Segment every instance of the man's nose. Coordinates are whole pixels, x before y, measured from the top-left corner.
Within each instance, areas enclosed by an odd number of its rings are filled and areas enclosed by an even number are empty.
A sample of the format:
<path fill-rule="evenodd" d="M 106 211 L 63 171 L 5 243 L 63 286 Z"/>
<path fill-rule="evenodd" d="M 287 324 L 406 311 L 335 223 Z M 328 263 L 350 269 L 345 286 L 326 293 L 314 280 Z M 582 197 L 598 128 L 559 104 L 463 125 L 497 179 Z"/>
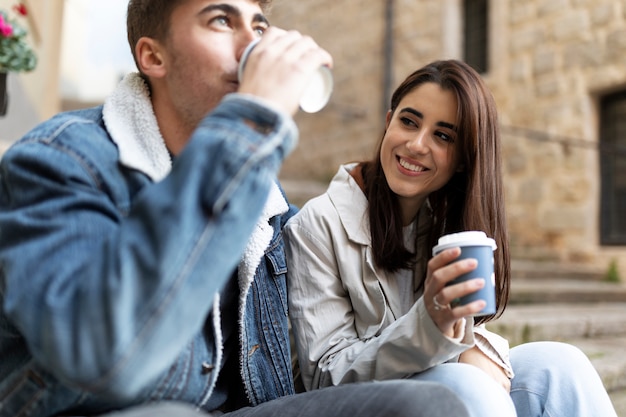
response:
<path fill-rule="evenodd" d="M 236 40 L 236 57 L 237 61 L 240 61 L 244 51 L 249 44 L 254 40 L 260 37 L 259 33 L 250 29 L 240 32 L 240 33 Z"/>

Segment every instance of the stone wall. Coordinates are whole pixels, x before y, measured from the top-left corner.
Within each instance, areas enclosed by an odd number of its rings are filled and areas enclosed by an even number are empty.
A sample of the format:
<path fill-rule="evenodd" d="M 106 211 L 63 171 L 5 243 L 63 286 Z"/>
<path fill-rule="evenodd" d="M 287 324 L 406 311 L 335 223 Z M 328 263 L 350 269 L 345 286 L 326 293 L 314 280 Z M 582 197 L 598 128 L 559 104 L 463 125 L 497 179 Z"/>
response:
<path fill-rule="evenodd" d="M 598 99 L 602 94 L 626 87 L 626 0 L 492 0 L 490 6 L 490 69 L 485 78 L 498 103 L 504 135 L 506 198 L 513 253 L 516 258 L 589 264 L 605 269 L 611 259 L 617 259 L 626 276 L 626 247 L 602 247 L 599 243 L 599 215 L 600 185 L 598 156 Z M 276 26 L 297 29 L 312 36 L 335 57 L 335 91 L 328 106 L 318 114 L 298 114 L 297 120 L 301 130 L 301 144 L 284 166 L 281 176 L 288 179 L 328 181 L 340 163 L 370 156 L 382 133 L 386 74 L 391 74 L 391 89 L 411 71 L 436 58 L 461 58 L 461 0 L 395 0 L 393 19 L 385 18 L 386 1 L 299 0 L 296 7 L 287 0 L 275 0 L 270 18 Z M 392 48 L 386 48 L 385 29 L 389 23 L 392 28 Z"/>

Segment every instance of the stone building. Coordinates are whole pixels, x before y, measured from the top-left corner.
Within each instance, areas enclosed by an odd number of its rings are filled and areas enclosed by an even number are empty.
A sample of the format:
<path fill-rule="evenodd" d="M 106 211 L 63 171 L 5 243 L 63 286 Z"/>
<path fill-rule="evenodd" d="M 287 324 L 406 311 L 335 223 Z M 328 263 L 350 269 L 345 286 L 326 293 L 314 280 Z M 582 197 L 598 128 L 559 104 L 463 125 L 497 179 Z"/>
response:
<path fill-rule="evenodd" d="M 301 129 L 301 145 L 287 161 L 280 176 L 288 183 L 298 179 L 297 188 L 286 187 L 297 203 L 323 190 L 340 163 L 369 157 L 382 133 L 389 93 L 408 73 L 427 62 L 442 58 L 463 58 L 481 70 L 498 103 L 503 131 L 507 212 L 514 258 L 573 264 L 604 271 L 613 260 L 618 261 L 622 278 L 626 277 L 626 131 L 626 46 L 626 0 L 318 0 L 275 0 L 270 17 L 275 25 L 308 33 L 333 54 L 335 89 L 329 105 L 317 114 L 298 114 L 297 120 Z M 32 12 L 29 21 L 34 46 L 38 49 L 40 62 L 35 72 L 10 78 L 11 114 L 0 120 L 0 151 L 5 146 L 2 138 L 17 138 L 35 120 L 45 119 L 63 107 L 59 91 L 63 1 L 23 0 Z M 304 183 L 316 183 L 314 190 L 302 193 Z M 1 7 L 10 8 L 15 0 L 0 0 Z"/>
<path fill-rule="evenodd" d="M 297 5 L 287 0 L 275 0 L 270 17 L 273 24 L 286 28 L 295 28 L 310 35 L 334 55 L 335 89 L 329 105 L 318 114 L 298 114 L 298 122 L 301 128 L 301 144 L 284 166 L 280 176 L 287 180 L 315 180 L 325 185 L 342 162 L 369 157 L 382 133 L 387 98 L 398 82 L 415 69 L 432 60 L 443 58 L 464 59 L 480 69 L 498 104 L 504 140 L 503 147 L 507 211 L 514 259 L 564 263 L 604 270 L 616 260 L 623 278 L 626 273 L 626 0 L 377 0 L 373 1 L 323 0 L 298 0 Z"/>

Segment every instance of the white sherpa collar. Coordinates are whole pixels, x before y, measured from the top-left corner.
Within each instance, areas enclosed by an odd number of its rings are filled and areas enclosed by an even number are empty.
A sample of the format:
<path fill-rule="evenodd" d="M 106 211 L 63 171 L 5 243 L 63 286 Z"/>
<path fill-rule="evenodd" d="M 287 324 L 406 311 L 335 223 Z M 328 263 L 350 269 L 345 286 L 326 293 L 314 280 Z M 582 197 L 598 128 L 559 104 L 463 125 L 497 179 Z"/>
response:
<path fill-rule="evenodd" d="M 154 181 L 158 181 L 164 178 L 171 169 L 171 159 L 163 138 L 159 130 L 150 98 L 148 86 L 138 73 L 129 73 L 121 82 L 104 103 L 103 114 L 104 122 L 112 138 L 119 150 L 120 162 L 124 165 L 145 173 Z"/>
<path fill-rule="evenodd" d="M 138 73 L 131 73 L 126 76 L 104 103 L 103 114 L 105 124 L 120 153 L 120 162 L 124 165 L 143 172 L 154 181 L 162 180 L 170 171 L 172 162 L 157 123 L 150 98 L 148 86 Z M 238 274 L 242 299 L 244 300 L 257 268 L 273 235 L 273 230 L 269 223 L 270 218 L 288 211 L 288 206 L 277 184 L 273 183 L 263 210 L 249 240 L 240 262 Z"/>
<path fill-rule="evenodd" d="M 268 199 L 263 209 L 261 216 L 254 229 L 249 239 L 241 260 L 238 271 L 239 279 L 239 286 L 241 290 L 242 302 L 247 294 L 247 290 L 251 283 L 255 272 L 273 236 L 273 229 L 269 222 L 272 217 L 283 213 L 288 210 L 288 206 L 277 185 L 273 183 L 269 193 Z"/>

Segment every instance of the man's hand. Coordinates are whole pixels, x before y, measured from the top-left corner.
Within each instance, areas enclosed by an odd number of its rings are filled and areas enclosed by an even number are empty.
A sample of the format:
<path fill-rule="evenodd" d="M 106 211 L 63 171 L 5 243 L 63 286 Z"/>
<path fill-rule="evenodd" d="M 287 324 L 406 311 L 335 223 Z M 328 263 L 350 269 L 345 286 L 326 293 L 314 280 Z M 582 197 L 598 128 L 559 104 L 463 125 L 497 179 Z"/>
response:
<path fill-rule="evenodd" d="M 239 92 L 255 95 L 268 101 L 287 113 L 292 115 L 298 110 L 298 103 L 306 87 L 314 72 L 322 65 L 332 67 L 333 61 L 329 53 L 317 45 L 312 38 L 305 36 L 295 31 L 286 31 L 274 27 L 270 27 L 250 54 L 243 72 L 243 78 L 240 82 Z"/>
<path fill-rule="evenodd" d="M 477 347 L 473 347 L 460 355 L 458 362 L 470 364 L 476 366 L 484 371 L 493 378 L 508 392 L 510 392 L 511 384 L 509 379 L 506 375 L 504 370 L 501 366 L 497 364 L 487 356 Z"/>

